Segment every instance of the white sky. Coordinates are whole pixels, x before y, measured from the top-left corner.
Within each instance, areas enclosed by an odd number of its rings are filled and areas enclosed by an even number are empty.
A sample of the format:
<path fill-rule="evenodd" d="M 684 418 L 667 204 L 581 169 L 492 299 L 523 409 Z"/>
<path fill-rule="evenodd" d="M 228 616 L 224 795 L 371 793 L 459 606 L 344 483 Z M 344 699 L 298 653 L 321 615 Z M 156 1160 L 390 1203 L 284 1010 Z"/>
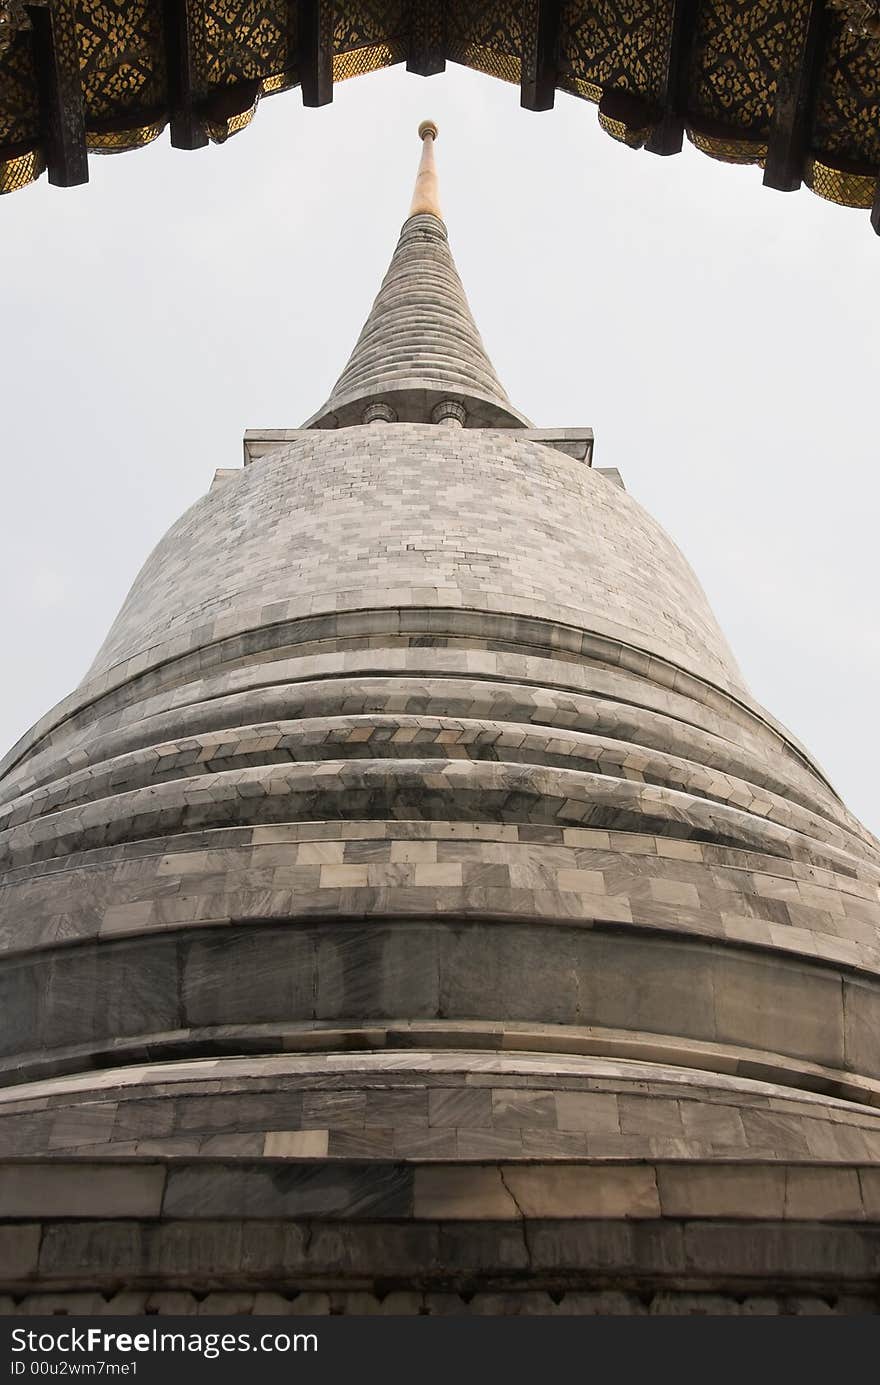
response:
<path fill-rule="evenodd" d="M 239 465 L 244 428 L 297 426 L 323 402 L 370 307 L 407 208 L 418 155 L 417 122 L 435 117 L 444 208 L 456 260 L 487 347 L 512 400 L 539 425 L 593 425 L 597 464 L 620 467 L 629 490 L 665 525 L 696 569 L 755 695 L 803 740 L 865 824 L 880 832 L 878 551 L 877 310 L 880 248 L 866 215 L 829 206 L 805 190 L 788 196 L 761 188 L 761 170 L 724 167 L 690 149 L 668 160 L 628 151 L 599 131 L 594 107 L 559 94 L 553 113 L 521 112 L 516 89 L 453 67 L 427 82 L 398 68 L 337 86 L 332 107 L 305 111 L 297 91 L 264 100 L 251 128 L 221 147 L 185 154 L 162 141 L 137 154 L 90 160 L 91 184 L 64 191 L 42 183 L 0 201 L 0 393 L 6 450 L 0 540 L 0 598 L 8 663 L 0 688 L 0 744 L 4 749 L 82 678 L 143 559 L 167 527 L 209 484 L 215 467 Z"/>

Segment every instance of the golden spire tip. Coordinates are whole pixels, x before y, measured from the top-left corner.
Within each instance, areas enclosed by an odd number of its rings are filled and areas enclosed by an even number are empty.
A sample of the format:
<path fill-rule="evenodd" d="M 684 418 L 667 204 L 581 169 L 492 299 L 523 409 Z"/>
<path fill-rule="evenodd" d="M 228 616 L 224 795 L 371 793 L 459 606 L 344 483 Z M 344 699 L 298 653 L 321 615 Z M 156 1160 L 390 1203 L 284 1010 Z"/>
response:
<path fill-rule="evenodd" d="M 410 217 L 421 214 L 432 214 L 442 219 L 439 203 L 438 183 L 434 158 L 433 146 L 438 134 L 438 128 L 434 120 L 423 120 L 417 129 L 422 144 L 422 151 L 411 208 L 409 213 Z"/>

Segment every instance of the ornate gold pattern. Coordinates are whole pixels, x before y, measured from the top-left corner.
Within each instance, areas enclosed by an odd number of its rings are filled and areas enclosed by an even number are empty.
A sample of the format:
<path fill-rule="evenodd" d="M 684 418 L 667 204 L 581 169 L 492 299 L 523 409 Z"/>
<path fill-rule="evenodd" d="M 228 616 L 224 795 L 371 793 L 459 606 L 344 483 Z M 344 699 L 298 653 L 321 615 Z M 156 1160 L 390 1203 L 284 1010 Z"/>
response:
<path fill-rule="evenodd" d="M 203 89 L 229 85 L 244 80 L 263 80 L 276 74 L 292 71 L 296 64 L 288 30 L 288 8 L 286 0 L 213 0 L 204 5 L 204 45 L 199 77 Z"/>
<path fill-rule="evenodd" d="M 594 103 L 598 103 L 602 95 L 602 87 L 594 83 L 575 77 L 570 74 L 561 74 L 558 80 L 559 88 L 571 94 Z"/>
<path fill-rule="evenodd" d="M 810 159 L 805 172 L 805 182 L 812 191 L 822 198 L 846 207 L 866 209 L 872 208 L 876 185 L 876 180 L 873 176 L 849 172 L 829 166 L 816 159 Z"/>
<path fill-rule="evenodd" d="M 719 161 L 732 164 L 764 166 L 767 154 L 767 143 L 733 137 L 710 135 L 686 126 L 686 134 L 690 142 L 702 152 Z"/>
<path fill-rule="evenodd" d="M 519 0 L 501 0 L 500 4 L 487 0 L 479 0 L 475 3 L 463 3 L 459 0 L 447 6 L 447 56 L 452 61 L 458 62 L 506 81 L 519 84 L 521 76 L 521 56 L 523 44 L 522 23 L 522 6 Z"/>
<path fill-rule="evenodd" d="M 285 73 L 279 73 L 264 79 L 262 83 L 262 90 L 265 95 L 273 94 L 294 85 L 292 79 Z"/>
<path fill-rule="evenodd" d="M 731 163 L 761 164 L 765 159 L 778 73 L 790 62 L 790 46 L 811 0 L 698 0 L 687 23 L 687 109 L 692 117 L 691 142 L 710 156 Z M 426 6 L 413 0 L 338 0 L 322 7 L 324 43 L 332 45 L 334 82 L 398 63 L 431 46 L 427 70 L 436 70 L 447 58 L 514 83 L 521 79 L 521 56 L 540 12 L 536 0 L 441 0 Z M 69 8 L 71 22 L 58 30 L 75 34 L 75 51 L 63 54 L 66 66 L 80 69 L 89 148 L 100 152 L 137 148 L 157 137 L 169 114 L 163 0 L 52 0 Z M 560 0 L 557 87 L 601 105 L 600 123 L 610 136 L 632 148 L 642 145 L 658 112 L 671 35 L 673 0 Z M 299 83 L 295 0 L 186 0 L 191 98 L 212 139 L 222 141 L 251 123 L 259 97 Z M 880 42 L 873 31 L 880 25 L 880 0 L 827 0 L 830 12 L 820 62 L 809 147 L 816 191 L 849 205 L 867 205 L 868 189 L 880 167 Z M 44 134 L 31 30 L 20 28 L 28 4 L 46 0 L 0 0 L 0 161 L 6 188 L 25 184 L 42 158 L 27 152 L 42 145 Z M 635 102 L 631 118 L 613 93 Z"/>
<path fill-rule="evenodd" d="M 394 39 L 402 41 L 406 33 L 407 17 L 404 0 L 355 0 L 354 4 L 347 5 L 335 13 L 333 31 L 333 48 L 336 55 L 344 54 L 352 50 L 376 46 Z"/>
<path fill-rule="evenodd" d="M 37 180 L 45 169 L 45 161 L 41 150 L 36 149 L 24 152 L 0 162 L 0 194 L 13 192 Z"/>
<path fill-rule="evenodd" d="M 657 58 L 667 45 L 672 15 L 672 0 L 630 0 L 622 6 L 614 0 L 599 0 L 589 5 L 570 1 L 562 6 L 559 43 L 560 85 L 596 101 L 594 90 L 619 86 L 648 97 L 655 97 L 659 88 L 660 74 Z"/>
<path fill-rule="evenodd" d="M 210 140 L 215 143 L 223 143 L 229 138 L 247 128 L 253 119 L 261 96 L 261 89 L 258 89 L 251 103 L 245 109 L 225 117 L 205 117 L 204 122 L 204 128 Z"/>
<path fill-rule="evenodd" d="M 335 83 L 385 67 L 393 65 L 406 59 L 406 45 L 402 40 L 394 44 L 380 44 L 335 54 L 333 60 L 333 78 Z"/>
<path fill-rule="evenodd" d="M 0 146 L 26 144 L 35 144 L 40 140 L 39 97 L 30 32 L 19 32 L 11 47 L 2 57 L 2 76 L 0 80 Z"/>
<path fill-rule="evenodd" d="M 154 0 L 80 0 L 76 7 L 76 31 L 86 120 L 116 120 L 127 111 L 145 112 L 163 108 L 167 92 L 161 10 Z"/>
<path fill-rule="evenodd" d="M 798 22 L 809 0 L 703 0 L 699 7 L 696 39 L 691 76 L 691 111 L 705 120 L 713 120 L 745 132 L 767 135 L 775 97 L 777 73 L 788 59 L 793 25 Z"/>
<path fill-rule="evenodd" d="M 652 127 L 646 126 L 639 129 L 630 128 L 621 120 L 609 116 L 600 111 L 597 116 L 601 128 L 611 137 L 633 149 L 642 148 L 650 133 Z"/>
<path fill-rule="evenodd" d="M 866 164 L 880 169 L 880 52 L 871 40 L 848 32 L 843 18 L 836 14 L 831 17 L 829 38 L 820 75 L 815 116 L 814 149 L 835 157 L 830 162 Z"/>
<path fill-rule="evenodd" d="M 86 144 L 90 152 L 105 154 L 126 152 L 143 147 L 156 140 L 168 124 L 164 117 L 156 121 L 133 129 L 122 131 L 87 131 Z"/>

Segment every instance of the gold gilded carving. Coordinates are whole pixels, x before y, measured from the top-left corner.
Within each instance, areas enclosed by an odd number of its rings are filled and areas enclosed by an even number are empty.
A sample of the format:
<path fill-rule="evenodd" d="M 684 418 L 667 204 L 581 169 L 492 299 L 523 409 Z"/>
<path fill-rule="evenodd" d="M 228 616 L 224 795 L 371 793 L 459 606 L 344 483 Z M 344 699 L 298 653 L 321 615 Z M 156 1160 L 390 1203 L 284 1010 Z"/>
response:
<path fill-rule="evenodd" d="M 271 94 L 285 89 L 295 83 L 284 73 L 279 73 L 264 79 L 262 83 L 262 90 L 264 94 Z"/>
<path fill-rule="evenodd" d="M 333 28 L 333 48 L 336 55 L 362 48 L 371 48 L 397 40 L 401 43 L 405 37 L 408 18 L 403 0 L 355 0 L 355 3 L 337 7 Z"/>
<path fill-rule="evenodd" d="M 640 129 L 633 129 L 627 126 L 623 121 L 606 115 L 600 109 L 598 116 L 600 127 L 613 138 L 633 149 L 637 149 L 642 147 L 650 134 L 651 126 L 646 126 Z"/>
<path fill-rule="evenodd" d="M 570 74 L 561 74 L 558 79 L 559 88 L 588 101 L 598 104 L 602 95 L 602 88 L 597 84 L 575 77 Z"/>
<path fill-rule="evenodd" d="M 767 133 L 775 99 L 777 73 L 788 61 L 793 23 L 800 21 L 809 0 L 790 0 L 784 4 L 777 0 L 706 0 L 699 6 L 697 30 L 691 76 L 691 109 L 694 114 L 755 135 Z"/>
<path fill-rule="evenodd" d="M 134 108 L 140 111 L 160 109 L 164 104 L 167 92 L 160 6 L 149 0 L 81 0 L 76 9 L 76 31 L 84 105 L 87 119 L 118 120 L 125 111 Z"/>
<path fill-rule="evenodd" d="M 765 142 L 734 137 L 709 135 L 686 126 L 686 134 L 690 142 L 702 152 L 719 161 L 731 164 L 764 166 L 767 154 L 767 146 Z"/>
<path fill-rule="evenodd" d="M 39 178 L 45 168 L 45 160 L 40 149 L 24 152 L 0 162 L 0 195 L 18 190 Z"/>
<path fill-rule="evenodd" d="M 406 58 L 406 43 L 402 41 L 393 44 L 385 43 L 335 54 L 333 60 L 333 79 L 335 83 L 398 63 Z"/>
<path fill-rule="evenodd" d="M 162 119 L 126 131 L 88 131 L 86 135 L 86 144 L 90 152 L 105 154 L 125 152 L 143 147 L 156 140 L 167 125 L 167 118 Z"/>
<path fill-rule="evenodd" d="M 2 76 L 0 80 L 0 145 L 35 146 L 40 140 L 39 98 L 30 31 L 23 31 L 18 34 L 9 49 L 2 57 Z"/>
<path fill-rule="evenodd" d="M 598 100 L 603 89 L 620 86 L 649 98 L 657 95 L 661 77 L 657 60 L 668 40 L 672 17 L 672 0 L 634 0 L 622 6 L 611 0 L 601 0 L 588 6 L 570 1 L 562 6 L 559 42 L 560 86 L 588 99 Z"/>
<path fill-rule="evenodd" d="M 818 87 L 815 112 L 813 149 L 821 154 L 829 164 L 863 164 L 870 168 L 880 168 L 880 49 L 871 39 L 851 33 L 840 15 L 833 14 Z"/>
<path fill-rule="evenodd" d="M 262 80 L 294 70 L 296 62 L 288 32 L 286 0 L 209 0 L 204 9 L 204 48 L 202 56 L 200 79 L 205 88 L 230 85 L 245 80 Z"/>
<path fill-rule="evenodd" d="M 203 117 L 204 128 L 209 138 L 215 143 L 222 143 L 232 136 L 247 128 L 253 119 L 262 93 L 262 84 L 246 86 L 243 92 L 237 93 L 233 90 L 228 93 L 220 93 L 221 100 L 216 102 L 211 112 Z"/>
<path fill-rule="evenodd" d="M 877 179 L 872 175 L 852 173 L 831 166 L 812 158 L 807 164 L 805 179 L 807 186 L 820 197 L 846 207 L 866 209 L 872 208 Z"/>
<path fill-rule="evenodd" d="M 499 3 L 483 0 L 476 3 L 463 3 L 459 1 L 448 6 L 446 20 L 447 55 L 449 59 L 509 82 L 519 84 L 521 77 L 521 55 L 523 46 L 522 23 L 522 6 L 519 0 L 503 0 Z"/>
<path fill-rule="evenodd" d="M 612 87 L 604 92 L 600 101 L 598 116 L 600 127 L 615 140 L 635 149 L 644 145 L 656 122 L 656 108 L 650 105 L 643 97 L 617 87 Z"/>

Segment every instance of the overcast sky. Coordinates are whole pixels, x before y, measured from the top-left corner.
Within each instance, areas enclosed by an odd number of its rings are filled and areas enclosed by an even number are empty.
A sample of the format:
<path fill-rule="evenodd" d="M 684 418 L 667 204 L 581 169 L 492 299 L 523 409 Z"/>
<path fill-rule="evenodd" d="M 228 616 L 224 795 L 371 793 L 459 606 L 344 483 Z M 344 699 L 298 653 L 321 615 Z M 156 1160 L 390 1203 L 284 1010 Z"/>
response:
<path fill-rule="evenodd" d="M 264 100 L 251 127 L 224 146 L 186 154 L 161 141 L 140 153 L 90 160 L 91 184 L 66 191 L 40 184 L 0 200 L 0 387 L 6 449 L 0 559 L 7 673 L 0 687 L 0 741 L 4 749 L 82 678 L 142 561 L 167 527 L 209 484 L 215 468 L 239 465 L 244 428 L 297 426 L 322 403 L 344 363 L 386 267 L 408 205 L 418 155 L 417 122 L 435 117 L 444 210 L 456 259 L 484 340 L 512 400 L 540 426 L 591 425 L 596 431 L 596 465 L 619 467 L 628 488 L 666 527 L 696 569 L 755 695 L 807 744 L 850 805 L 875 832 L 880 831 L 878 559 L 877 305 L 880 247 L 865 214 L 833 207 L 805 191 L 786 195 L 762 189 L 760 170 L 725 167 L 690 149 L 668 160 L 628 151 L 599 131 L 594 106 L 557 93 L 556 110 L 540 115 L 520 111 L 517 89 L 455 67 L 428 81 L 396 69 L 340 84 L 331 107 L 305 111 L 297 91 Z"/>

